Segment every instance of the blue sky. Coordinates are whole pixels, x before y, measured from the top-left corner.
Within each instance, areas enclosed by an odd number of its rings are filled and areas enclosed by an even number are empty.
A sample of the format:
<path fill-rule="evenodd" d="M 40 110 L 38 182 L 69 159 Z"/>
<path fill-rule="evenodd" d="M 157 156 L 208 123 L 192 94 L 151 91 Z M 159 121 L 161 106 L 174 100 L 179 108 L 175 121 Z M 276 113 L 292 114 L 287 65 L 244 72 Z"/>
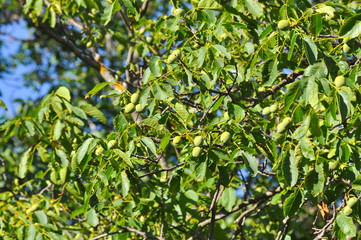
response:
<path fill-rule="evenodd" d="M 1 95 L 0 97 L 7 107 L 9 111 L 6 111 L 2 108 L 0 108 L 0 117 L 5 115 L 6 118 L 14 117 L 16 113 L 19 106 L 19 103 L 14 102 L 14 100 L 19 99 L 26 101 L 30 99 L 34 99 L 44 95 L 48 92 L 50 86 L 43 86 L 36 91 L 32 88 L 24 87 L 24 81 L 23 74 L 32 71 L 36 68 L 36 64 L 31 66 L 27 66 L 19 65 L 14 69 L 7 69 L 11 71 L 7 74 L 2 74 L 0 77 L 0 91 Z M 31 34 L 28 30 L 24 21 L 20 21 L 19 23 L 15 23 L 8 25 L 0 25 L 0 39 L 4 44 L 0 49 L 1 56 L 5 58 L 9 58 L 17 52 L 21 44 L 21 40 L 31 39 Z M 12 37 L 8 36 L 11 35 Z"/>

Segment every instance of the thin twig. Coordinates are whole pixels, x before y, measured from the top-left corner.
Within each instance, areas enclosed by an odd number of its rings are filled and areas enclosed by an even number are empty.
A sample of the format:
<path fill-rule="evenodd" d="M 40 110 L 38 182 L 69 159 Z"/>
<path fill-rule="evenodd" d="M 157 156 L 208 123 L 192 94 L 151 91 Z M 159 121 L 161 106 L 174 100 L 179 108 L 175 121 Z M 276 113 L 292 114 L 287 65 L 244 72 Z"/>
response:
<path fill-rule="evenodd" d="M 162 172 L 167 172 L 179 167 L 185 164 L 186 163 L 183 162 L 179 163 L 179 164 L 172 167 L 166 168 L 163 169 L 150 172 L 140 176 L 138 177 L 141 178 L 151 175 Z"/>

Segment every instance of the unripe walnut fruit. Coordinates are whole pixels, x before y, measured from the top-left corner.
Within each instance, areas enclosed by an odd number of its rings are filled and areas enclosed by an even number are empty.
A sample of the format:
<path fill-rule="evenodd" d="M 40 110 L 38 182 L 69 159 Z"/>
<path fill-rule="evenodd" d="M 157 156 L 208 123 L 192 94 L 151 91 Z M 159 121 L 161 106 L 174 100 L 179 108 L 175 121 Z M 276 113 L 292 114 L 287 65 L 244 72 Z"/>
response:
<path fill-rule="evenodd" d="M 221 142 L 224 144 L 228 142 L 230 140 L 231 136 L 229 132 L 223 132 L 220 137 Z"/>
<path fill-rule="evenodd" d="M 140 95 L 139 92 L 135 92 L 137 93 L 132 94 L 131 99 L 131 104 L 132 102 L 135 106 L 139 101 L 139 99 Z"/>
<path fill-rule="evenodd" d="M 349 53 L 351 51 L 352 47 L 345 43 L 343 46 L 343 50 L 345 53 Z"/>
<path fill-rule="evenodd" d="M 344 85 L 345 84 L 345 80 L 344 76 L 338 76 L 336 77 L 334 82 L 336 87 L 338 88 Z"/>
<path fill-rule="evenodd" d="M 177 136 L 173 138 L 173 143 L 175 146 L 179 146 L 179 145 L 181 141 L 181 137 L 179 136 Z"/>
<path fill-rule="evenodd" d="M 331 170 L 331 171 L 336 169 L 338 166 L 338 161 L 330 161 L 328 164 L 329 170 Z"/>
<path fill-rule="evenodd" d="M 262 112 L 264 116 L 266 116 L 270 114 L 270 112 L 271 114 L 270 107 L 265 107 Z"/>
<path fill-rule="evenodd" d="M 135 110 L 135 105 L 132 103 L 130 103 L 126 105 L 125 109 L 125 113 L 133 113 Z"/>
<path fill-rule="evenodd" d="M 276 104 L 272 104 L 274 105 L 270 106 L 270 112 L 273 113 L 277 111 L 278 107 L 278 105 Z"/>
<path fill-rule="evenodd" d="M 169 64 L 174 63 L 178 56 L 179 57 L 180 57 L 180 53 L 181 53 L 179 49 L 177 49 L 173 51 L 169 56 L 167 60 L 168 65 Z"/>
<path fill-rule="evenodd" d="M 349 198 L 347 202 L 347 206 L 351 207 L 351 208 L 358 202 L 358 198 L 354 196 L 353 196 Z"/>
<path fill-rule="evenodd" d="M 194 146 L 198 147 L 203 145 L 203 140 L 204 142 L 203 136 L 198 136 L 194 138 Z"/>
<path fill-rule="evenodd" d="M 280 20 L 278 23 L 278 28 L 283 31 L 285 31 L 289 30 L 290 26 L 290 23 L 286 20 Z"/>
<path fill-rule="evenodd" d="M 351 207 L 347 205 L 347 206 L 343 208 L 343 212 L 345 216 L 347 216 L 351 215 L 353 211 Z"/>
<path fill-rule="evenodd" d="M 145 106 L 143 107 L 142 108 L 141 104 L 137 104 L 135 108 L 138 113 L 144 113 L 146 108 Z"/>
<path fill-rule="evenodd" d="M 110 140 L 107 144 L 108 149 L 110 149 L 114 147 L 116 143 L 116 140 Z"/>
<path fill-rule="evenodd" d="M 196 158 L 200 156 L 201 155 L 202 149 L 199 147 L 195 147 L 192 151 L 192 156 Z"/>

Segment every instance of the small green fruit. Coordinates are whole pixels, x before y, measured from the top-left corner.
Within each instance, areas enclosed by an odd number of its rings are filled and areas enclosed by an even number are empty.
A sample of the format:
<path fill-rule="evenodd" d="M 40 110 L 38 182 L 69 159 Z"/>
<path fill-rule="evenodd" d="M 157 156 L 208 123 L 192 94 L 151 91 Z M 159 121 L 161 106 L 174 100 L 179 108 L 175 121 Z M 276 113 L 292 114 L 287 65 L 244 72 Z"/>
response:
<path fill-rule="evenodd" d="M 204 138 L 202 137 L 204 136 L 198 136 L 194 138 L 194 146 L 198 147 L 203 145 Z"/>
<path fill-rule="evenodd" d="M 135 92 L 137 93 L 132 94 L 131 99 L 131 104 L 132 102 L 135 106 L 139 101 L 140 96 L 139 92 Z"/>
<path fill-rule="evenodd" d="M 277 133 L 284 133 L 286 129 L 287 129 L 285 124 L 282 122 L 278 125 L 277 129 Z"/>
<path fill-rule="evenodd" d="M 114 147 L 116 143 L 116 140 L 110 140 L 107 144 L 108 149 L 110 149 Z"/>
<path fill-rule="evenodd" d="M 351 215 L 353 211 L 351 207 L 347 205 L 347 206 L 343 208 L 343 212 L 345 216 L 347 216 Z"/>
<path fill-rule="evenodd" d="M 143 108 L 141 105 L 142 104 L 137 104 L 135 108 L 138 113 L 144 113 L 146 109 L 145 105 Z"/>
<path fill-rule="evenodd" d="M 337 169 L 338 165 L 338 161 L 330 161 L 328 164 L 329 170 L 333 171 L 333 170 Z"/>
<path fill-rule="evenodd" d="M 338 88 L 344 85 L 345 84 L 345 80 L 344 76 L 338 76 L 336 77 L 334 82 L 336 87 Z"/>
<path fill-rule="evenodd" d="M 290 23 L 286 20 L 280 20 L 278 23 L 278 28 L 283 31 L 285 31 L 289 30 L 290 26 Z"/>
<path fill-rule="evenodd" d="M 192 151 L 192 156 L 196 158 L 199 157 L 202 151 L 202 148 L 198 147 L 195 147 Z"/>
<path fill-rule="evenodd" d="M 349 198 L 347 203 L 347 207 L 348 206 L 352 208 L 358 201 L 358 198 L 354 196 L 353 196 Z"/>
<path fill-rule="evenodd" d="M 169 64 L 174 63 L 178 56 L 179 58 L 181 53 L 179 49 L 177 49 L 173 51 L 169 56 L 167 60 L 168 65 Z"/>
<path fill-rule="evenodd" d="M 282 122 L 284 123 L 286 127 L 290 125 L 289 124 L 292 122 L 292 118 L 288 117 L 284 118 Z"/>
<path fill-rule="evenodd" d="M 135 110 L 135 105 L 132 103 L 130 103 L 126 105 L 125 109 L 125 113 L 133 113 Z"/>
<path fill-rule="evenodd" d="M 265 107 L 262 112 L 264 116 L 267 116 L 271 113 L 270 108 L 270 107 Z"/>
<path fill-rule="evenodd" d="M 98 156 L 103 153 L 104 150 L 103 147 L 99 146 L 100 147 L 97 147 L 95 154 L 97 156 Z"/>
<path fill-rule="evenodd" d="M 270 106 L 270 112 L 273 113 L 277 111 L 278 109 L 278 105 L 276 104 L 272 104 L 274 105 Z"/>
<path fill-rule="evenodd" d="M 350 52 L 352 48 L 352 47 L 345 43 L 344 42 L 343 49 L 343 50 L 346 54 Z"/>
<path fill-rule="evenodd" d="M 223 132 L 220 137 L 221 142 L 224 144 L 228 142 L 230 140 L 231 136 L 229 132 Z"/>
<path fill-rule="evenodd" d="M 173 138 L 173 142 L 174 146 L 177 146 L 175 147 L 179 146 L 182 139 L 180 136 L 177 136 Z"/>

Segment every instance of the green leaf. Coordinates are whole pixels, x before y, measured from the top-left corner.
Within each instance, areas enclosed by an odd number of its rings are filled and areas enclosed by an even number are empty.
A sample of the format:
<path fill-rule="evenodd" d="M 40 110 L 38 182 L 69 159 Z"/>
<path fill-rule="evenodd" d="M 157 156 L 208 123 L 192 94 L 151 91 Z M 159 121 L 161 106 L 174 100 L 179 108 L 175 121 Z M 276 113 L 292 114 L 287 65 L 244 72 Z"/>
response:
<path fill-rule="evenodd" d="M 305 70 L 304 75 L 307 76 L 311 77 L 312 76 L 317 79 L 324 78 L 327 76 L 328 72 L 328 70 L 326 65 L 323 60 L 322 62 L 318 62 L 312 65 L 308 66 Z"/>
<path fill-rule="evenodd" d="M 346 87 L 347 88 L 343 88 L 339 91 L 340 97 L 340 101 L 339 106 L 341 114 L 342 120 L 343 121 L 345 121 L 347 116 L 349 113 L 351 109 L 351 99 L 349 91 L 350 90 Z"/>
<path fill-rule="evenodd" d="M 127 175 L 125 171 L 122 171 L 121 174 L 121 192 L 124 199 L 127 195 L 128 195 L 130 187 L 130 182 Z"/>
<path fill-rule="evenodd" d="M 322 14 L 316 14 L 311 16 L 311 21 L 310 30 L 312 34 L 316 37 L 322 31 L 323 27 L 323 18 Z"/>
<path fill-rule="evenodd" d="M 154 56 L 149 62 L 149 66 L 150 70 L 156 77 L 160 77 L 162 72 L 161 73 L 160 60 L 161 60 L 159 56 Z"/>
<path fill-rule="evenodd" d="M 300 85 L 299 81 L 297 81 L 288 85 L 288 86 L 285 98 L 285 104 L 284 111 L 287 111 L 290 107 L 295 101 L 295 99 L 300 92 Z"/>
<path fill-rule="evenodd" d="M 212 45 L 213 49 L 214 48 L 220 53 L 228 59 L 231 59 L 231 55 L 230 55 L 225 47 L 221 45 Z"/>
<path fill-rule="evenodd" d="M 46 224 L 48 223 L 48 219 L 46 214 L 42 211 L 38 210 L 40 211 L 35 211 L 34 213 L 37 219 L 37 221 L 41 224 Z"/>
<path fill-rule="evenodd" d="M 295 215 L 302 206 L 304 201 L 304 196 L 303 192 L 300 188 L 296 188 L 296 189 L 285 201 L 283 208 L 284 216 L 287 217 L 287 216 L 292 217 Z"/>
<path fill-rule="evenodd" d="M 79 163 L 82 161 L 88 150 L 89 146 L 94 138 L 89 138 L 85 140 L 81 146 L 77 151 L 76 153 L 76 157 L 77 163 L 81 164 Z"/>
<path fill-rule="evenodd" d="M 199 54 L 199 55 L 197 59 L 197 67 L 200 68 L 203 66 L 205 60 L 206 54 L 206 48 L 204 47 L 202 47 L 198 50 Z"/>
<path fill-rule="evenodd" d="M 64 126 L 60 120 L 58 119 L 55 124 L 54 128 L 53 139 L 55 140 L 59 140 L 60 137 L 63 129 L 64 127 Z"/>
<path fill-rule="evenodd" d="M 121 157 L 126 163 L 130 168 L 134 168 L 134 167 L 131 161 L 129 156 L 125 153 L 119 149 L 114 149 L 113 151 Z"/>
<path fill-rule="evenodd" d="M 308 131 L 310 123 L 310 116 L 307 116 L 304 120 L 304 121 L 301 126 L 300 125 L 292 135 L 291 138 L 295 139 L 299 141 L 305 137 Z"/>
<path fill-rule="evenodd" d="M 100 83 L 96 85 L 95 86 L 92 90 L 88 92 L 85 96 L 86 99 L 91 97 L 93 96 L 106 86 L 112 83 L 110 82 L 104 82 Z"/>
<path fill-rule="evenodd" d="M 92 208 L 87 212 L 86 219 L 86 220 L 91 226 L 96 227 L 99 223 L 99 222 L 96 211 Z"/>
<path fill-rule="evenodd" d="M 61 87 L 60 86 L 56 92 L 55 91 L 56 96 L 57 94 L 58 96 L 63 98 L 69 102 L 71 101 L 70 91 L 66 88 L 67 87 L 62 86 Z"/>
<path fill-rule="evenodd" d="M 319 99 L 318 98 L 318 85 L 315 81 L 315 77 L 313 76 L 311 77 L 309 77 L 308 80 L 306 91 L 306 99 L 309 104 L 313 107 L 315 107 L 318 103 Z"/>
<path fill-rule="evenodd" d="M 286 182 L 289 187 L 292 187 L 296 185 L 298 178 L 298 170 L 296 164 L 296 159 L 294 151 L 290 151 L 290 152 L 287 156 L 283 158 L 282 165 L 282 173 Z"/>
<path fill-rule="evenodd" d="M 361 33 L 361 13 L 359 13 L 347 19 L 344 23 L 340 28 L 339 30 L 339 34 L 342 38 L 343 37 L 351 39 L 358 37 Z"/>
<path fill-rule="evenodd" d="M 30 136 L 34 136 L 35 132 L 34 124 L 30 121 L 26 120 L 25 119 L 25 123 L 24 121 L 27 131 L 28 129 L 28 131 L 30 135 Z"/>
<path fill-rule="evenodd" d="M 85 103 L 85 104 L 80 105 L 80 108 L 87 114 L 95 118 L 104 124 L 107 124 L 107 120 L 103 113 L 97 108 L 89 104 Z"/>
<path fill-rule="evenodd" d="M 5 108 L 3 109 L 7 110 L 7 108 L 4 102 L 0 99 L 0 107 Z"/>
<path fill-rule="evenodd" d="M 20 178 L 24 178 L 26 175 L 27 171 L 29 167 L 29 161 L 32 156 L 30 154 L 32 147 L 31 147 L 25 152 L 24 152 L 20 160 L 19 169 L 19 176 Z"/>
<path fill-rule="evenodd" d="M 256 176 L 258 171 L 258 162 L 256 158 L 254 156 L 247 152 L 243 152 L 243 155 L 246 161 L 245 162 L 246 166 L 248 170 L 252 176 Z"/>
<path fill-rule="evenodd" d="M 203 161 L 203 160 L 197 163 L 195 171 L 196 171 L 196 177 L 195 175 L 196 181 L 202 181 L 204 178 L 206 174 L 207 166 L 207 161 Z"/>
<path fill-rule="evenodd" d="M 302 155 L 306 158 L 311 159 L 309 160 L 314 160 L 315 158 L 315 157 L 312 145 L 309 139 L 305 138 L 301 140 L 301 144 L 300 144 L 302 152 Z"/>
<path fill-rule="evenodd" d="M 167 134 L 169 135 L 166 135 L 163 137 L 159 146 L 158 152 L 159 150 L 159 152 L 164 151 L 169 143 L 171 136 L 172 135 Z"/>
<path fill-rule="evenodd" d="M 322 167 L 322 165 L 317 165 L 315 168 L 310 170 L 307 174 L 305 178 L 305 186 L 308 192 L 309 192 L 315 197 L 322 192 L 324 184 L 325 178 L 324 180 L 324 175 Z"/>
<path fill-rule="evenodd" d="M 288 217 L 293 217 L 298 211 L 301 208 L 304 201 L 304 196 L 303 192 L 300 188 L 296 188 L 296 189 L 286 200 L 283 206 L 283 213 L 285 217 L 290 216 Z"/>
<path fill-rule="evenodd" d="M 26 239 L 29 240 L 34 240 L 36 235 L 36 228 L 33 224 L 29 224 L 27 230 L 27 235 Z"/>
<path fill-rule="evenodd" d="M 231 187 L 227 188 L 226 187 L 222 194 L 220 200 L 221 205 L 229 212 L 231 211 L 236 202 L 237 197 L 235 189 Z"/>
<path fill-rule="evenodd" d="M 111 4 L 104 8 L 104 12 L 101 18 L 104 22 L 104 25 L 106 25 L 110 22 L 111 18 L 114 13 L 115 12 L 120 10 L 121 9 L 121 5 L 119 4 L 118 0 L 114 0 Z"/>
<path fill-rule="evenodd" d="M 245 0 L 245 5 L 246 3 L 247 8 L 251 14 L 258 18 L 262 16 L 263 14 L 263 8 L 262 6 L 258 1 L 254 0 Z"/>
<path fill-rule="evenodd" d="M 148 137 L 144 137 L 142 138 L 141 139 L 141 140 L 151 152 L 155 155 L 156 155 L 156 147 L 152 139 Z"/>
<path fill-rule="evenodd" d="M 306 50 L 306 54 L 307 60 L 308 60 L 310 64 L 314 64 L 316 61 L 318 57 L 318 52 L 316 44 L 313 41 L 310 37 L 307 37 L 303 39 L 304 46 Z"/>
<path fill-rule="evenodd" d="M 348 236 L 353 237 L 357 236 L 356 235 L 356 227 L 353 221 L 352 217 L 345 216 L 343 213 L 344 212 L 342 212 L 337 215 L 336 220 L 337 225 L 339 226 L 342 232 Z"/>

